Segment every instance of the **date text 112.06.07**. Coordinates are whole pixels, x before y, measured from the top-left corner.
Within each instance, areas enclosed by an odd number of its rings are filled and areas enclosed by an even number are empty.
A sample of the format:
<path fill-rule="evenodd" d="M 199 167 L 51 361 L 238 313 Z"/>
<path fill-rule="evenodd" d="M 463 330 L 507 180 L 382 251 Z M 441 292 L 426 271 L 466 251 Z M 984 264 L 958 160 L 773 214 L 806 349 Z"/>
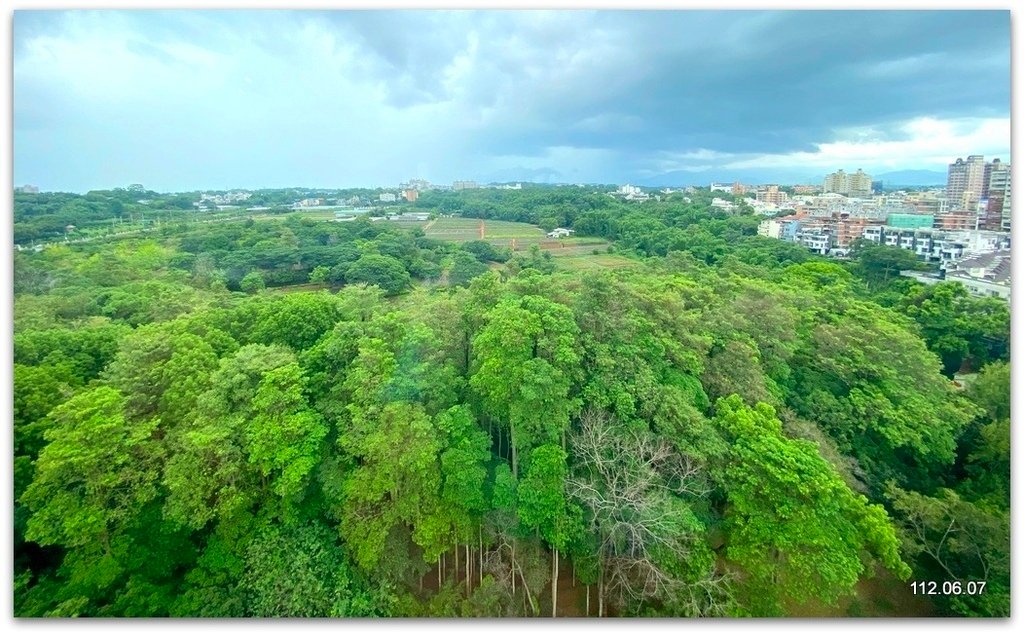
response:
<path fill-rule="evenodd" d="M 978 581 L 969 581 L 947 580 L 945 581 L 915 581 L 911 582 L 911 586 L 912 590 L 915 595 L 944 595 L 948 596 L 969 595 L 979 595 L 985 592 L 986 581 L 982 580 Z"/>

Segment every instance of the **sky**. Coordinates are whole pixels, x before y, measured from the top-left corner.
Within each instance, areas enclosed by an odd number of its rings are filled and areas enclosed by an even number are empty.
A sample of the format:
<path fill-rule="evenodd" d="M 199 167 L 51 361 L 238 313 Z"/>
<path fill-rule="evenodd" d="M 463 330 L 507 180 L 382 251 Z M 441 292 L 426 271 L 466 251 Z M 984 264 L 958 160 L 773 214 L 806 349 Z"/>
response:
<path fill-rule="evenodd" d="M 1010 13 L 1006 11 L 269 11 L 15 11 L 13 31 L 14 182 L 49 190 L 81 192 L 139 183 L 157 191 L 304 186 L 328 188 L 394 186 L 415 177 L 446 184 L 454 180 L 681 185 L 722 181 L 804 183 L 840 168 L 877 174 L 903 170 L 944 171 L 955 157 L 977 154 L 1010 160 Z"/>

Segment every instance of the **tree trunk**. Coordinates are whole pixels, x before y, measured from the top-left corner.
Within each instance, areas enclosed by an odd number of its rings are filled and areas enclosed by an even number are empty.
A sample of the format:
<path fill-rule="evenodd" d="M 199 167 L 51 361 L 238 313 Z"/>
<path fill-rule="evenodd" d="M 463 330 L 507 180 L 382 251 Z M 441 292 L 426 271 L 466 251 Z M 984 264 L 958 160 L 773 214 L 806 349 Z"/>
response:
<path fill-rule="evenodd" d="M 554 550 L 553 565 L 552 588 L 552 617 L 556 617 L 558 581 L 559 563 L 559 552 L 557 548 Z"/>
<path fill-rule="evenodd" d="M 482 526 L 478 527 L 479 549 L 479 565 L 480 563 L 479 572 L 479 581 L 482 585 L 483 567 L 483 554 L 484 556 L 482 541 Z"/>
<path fill-rule="evenodd" d="M 603 563 L 599 563 L 601 567 L 599 571 L 598 588 L 598 617 L 601 617 L 603 614 Z"/>
<path fill-rule="evenodd" d="M 513 596 L 516 592 L 515 563 L 515 544 L 514 539 L 511 545 L 511 564 L 512 586 L 512 590 Z"/>
<path fill-rule="evenodd" d="M 517 449 L 515 441 L 514 428 L 510 426 L 510 438 L 512 461 L 513 476 L 518 480 L 518 466 Z"/>
<path fill-rule="evenodd" d="M 466 582 L 467 596 L 470 594 L 471 590 L 472 566 L 473 562 L 470 557 L 470 548 L 467 540 L 465 547 L 465 552 L 467 565 L 466 574 Z"/>
<path fill-rule="evenodd" d="M 590 602 L 590 584 L 587 584 L 586 605 L 586 616 L 588 616 L 589 618 Z"/>
<path fill-rule="evenodd" d="M 454 579 L 455 583 L 458 583 L 459 567 L 459 545 L 456 543 L 454 550 L 455 559 L 454 568 Z"/>

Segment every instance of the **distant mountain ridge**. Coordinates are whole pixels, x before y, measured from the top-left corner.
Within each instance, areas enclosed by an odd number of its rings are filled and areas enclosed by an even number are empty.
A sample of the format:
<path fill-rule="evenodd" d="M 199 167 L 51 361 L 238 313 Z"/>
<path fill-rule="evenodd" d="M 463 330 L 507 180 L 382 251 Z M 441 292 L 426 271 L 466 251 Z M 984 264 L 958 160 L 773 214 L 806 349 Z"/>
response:
<path fill-rule="evenodd" d="M 873 176 L 873 180 L 880 180 L 887 185 L 927 186 L 931 185 L 940 186 L 944 186 L 947 181 L 947 174 L 943 172 L 926 170 L 903 170 L 899 171 L 887 172 Z"/>

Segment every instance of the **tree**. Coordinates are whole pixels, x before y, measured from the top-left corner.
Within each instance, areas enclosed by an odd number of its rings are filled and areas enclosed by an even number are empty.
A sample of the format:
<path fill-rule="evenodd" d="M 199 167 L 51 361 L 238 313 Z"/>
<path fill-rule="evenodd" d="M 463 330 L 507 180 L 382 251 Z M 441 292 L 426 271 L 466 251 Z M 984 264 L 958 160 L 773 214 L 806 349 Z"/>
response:
<path fill-rule="evenodd" d="M 578 403 L 569 394 L 579 358 L 575 349 L 578 329 L 568 308 L 538 296 L 527 296 L 503 301 L 487 314 L 488 323 L 473 340 L 475 370 L 470 382 L 494 418 L 509 426 L 513 473 L 518 476 L 518 452 L 546 442 L 560 440 Z"/>
<path fill-rule="evenodd" d="M 243 277 L 240 283 L 241 290 L 246 293 L 256 293 L 266 288 L 263 276 L 258 271 L 252 271 Z"/>
<path fill-rule="evenodd" d="M 76 395 L 49 414 L 54 426 L 44 434 L 49 444 L 39 453 L 34 478 L 20 500 L 34 512 L 28 523 L 26 537 L 42 545 L 59 545 L 69 549 L 82 549 L 111 555 L 114 536 L 125 528 L 141 507 L 154 500 L 158 494 L 157 485 L 163 453 L 160 444 L 153 436 L 158 420 L 130 421 L 125 417 L 125 400 L 118 391 L 109 387 L 98 387 Z"/>
<path fill-rule="evenodd" d="M 449 271 L 448 278 L 449 284 L 456 286 L 468 286 L 470 280 L 488 271 L 488 267 L 470 254 L 462 251 L 453 254 L 451 267 Z"/>
<path fill-rule="evenodd" d="M 1009 510 L 1000 510 L 966 501 L 954 491 L 942 487 L 932 497 L 892 486 L 887 493 L 899 524 L 903 546 L 909 557 L 916 558 L 925 577 L 955 581 L 984 581 L 987 585 L 981 594 L 937 598 L 948 611 L 963 616 L 1006 617 L 1010 610 L 1010 567 Z"/>
<path fill-rule="evenodd" d="M 856 261 L 855 270 L 872 288 L 876 289 L 884 285 L 892 278 L 897 277 L 902 270 L 918 270 L 922 268 L 922 264 L 913 252 L 902 248 L 873 243 L 869 241 L 861 240 L 855 242 L 851 251 L 851 257 Z"/>
<path fill-rule="evenodd" d="M 552 617 L 556 616 L 559 551 L 565 550 L 571 538 L 574 510 L 578 516 L 578 508 L 570 508 L 565 491 L 565 483 L 567 472 L 566 462 L 567 454 L 560 446 L 549 443 L 535 448 L 530 454 L 527 471 L 519 487 L 519 518 L 525 526 L 535 528 L 553 550 L 552 585 Z"/>
<path fill-rule="evenodd" d="M 338 617 L 387 615 L 390 609 L 390 599 L 386 593 L 375 593 L 366 588 L 365 583 L 351 565 L 337 541 L 335 533 L 319 522 L 302 525 L 267 525 L 249 545 L 244 555 L 244 570 L 238 584 L 244 603 L 244 615 L 258 617 Z"/>
<path fill-rule="evenodd" d="M 376 254 L 365 254 L 352 264 L 345 273 L 346 282 L 352 284 L 360 284 L 375 285 L 384 290 L 386 295 L 395 295 L 408 289 L 411 285 L 411 278 L 401 261 L 391 256 Z"/>
<path fill-rule="evenodd" d="M 732 444 L 732 453 L 720 476 L 729 503 L 726 511 L 727 557 L 744 568 L 749 577 L 746 586 L 753 613 L 761 615 L 780 611 L 783 600 L 801 603 L 815 599 L 830 604 L 851 591 L 874 557 L 904 581 L 912 573 L 900 558 L 897 537 L 884 509 L 850 490 L 833 467 L 820 457 L 816 447 L 807 441 L 786 439 L 773 408 L 763 403 L 751 408 L 735 395 L 718 401 L 715 423 L 724 430 Z"/>
<path fill-rule="evenodd" d="M 602 614 L 607 601 L 622 608 L 637 607 L 646 600 L 677 603 L 687 616 L 722 615 L 731 610 L 729 578 L 714 574 L 714 556 L 700 538 L 707 529 L 694 512 L 703 505 L 708 492 L 707 480 L 699 463 L 692 457 L 680 454 L 664 439 L 657 438 L 641 425 L 620 423 L 601 411 L 588 409 L 581 414 L 578 428 L 569 438 L 571 452 L 577 463 L 567 483 L 568 493 L 587 513 L 589 528 L 597 537 L 595 549 L 598 560 L 598 615 Z"/>
<path fill-rule="evenodd" d="M 328 281 L 331 270 L 329 267 L 322 265 L 318 265 L 312 269 L 309 275 L 309 279 L 310 283 L 318 284 L 322 284 Z"/>

